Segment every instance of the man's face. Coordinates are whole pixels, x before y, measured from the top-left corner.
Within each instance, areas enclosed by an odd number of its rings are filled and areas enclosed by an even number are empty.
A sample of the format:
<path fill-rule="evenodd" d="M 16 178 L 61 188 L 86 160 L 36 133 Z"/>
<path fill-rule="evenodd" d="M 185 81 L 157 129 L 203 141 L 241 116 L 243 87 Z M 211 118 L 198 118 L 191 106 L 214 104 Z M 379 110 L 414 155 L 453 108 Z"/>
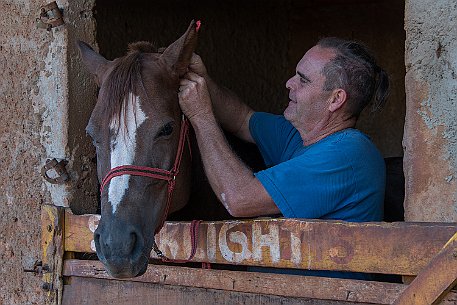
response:
<path fill-rule="evenodd" d="M 325 76 L 320 73 L 326 64 L 335 57 L 334 51 L 330 49 L 316 46 L 308 51 L 299 62 L 296 68 L 296 74 L 286 82 L 286 86 L 289 90 L 289 103 L 284 112 L 285 118 L 292 123 L 293 126 L 302 131 L 307 132 L 311 130 L 322 120 L 329 110 L 328 109 L 331 91 L 324 91 Z"/>

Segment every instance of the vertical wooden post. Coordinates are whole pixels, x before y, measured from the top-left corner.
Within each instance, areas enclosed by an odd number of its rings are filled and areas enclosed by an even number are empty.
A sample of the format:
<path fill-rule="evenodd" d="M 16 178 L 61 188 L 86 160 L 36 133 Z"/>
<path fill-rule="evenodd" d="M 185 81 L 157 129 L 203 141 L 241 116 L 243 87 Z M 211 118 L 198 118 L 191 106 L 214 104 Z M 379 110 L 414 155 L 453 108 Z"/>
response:
<path fill-rule="evenodd" d="M 42 258 L 43 284 L 42 288 L 47 291 L 47 304 L 55 304 L 60 305 L 62 302 L 62 293 L 63 287 L 62 270 L 63 264 L 64 244 L 63 240 L 64 232 L 64 209 L 62 208 L 50 205 L 43 205 L 41 214 L 42 232 Z"/>

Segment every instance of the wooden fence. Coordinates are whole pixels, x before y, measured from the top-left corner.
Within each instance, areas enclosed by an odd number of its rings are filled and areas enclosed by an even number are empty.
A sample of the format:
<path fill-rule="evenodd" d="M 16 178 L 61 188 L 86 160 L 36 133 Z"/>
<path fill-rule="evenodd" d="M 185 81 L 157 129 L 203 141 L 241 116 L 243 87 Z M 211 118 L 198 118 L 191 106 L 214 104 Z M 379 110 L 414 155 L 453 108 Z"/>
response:
<path fill-rule="evenodd" d="M 98 225 L 99 215 L 76 216 L 65 210 L 50 206 L 44 206 L 42 214 L 43 238 L 43 264 L 48 265 L 50 272 L 44 274 L 43 279 L 49 287 L 49 298 L 56 304 L 64 303 L 73 304 L 77 298 L 81 304 L 211 304 L 215 303 L 228 304 L 242 303 L 247 304 L 297 304 L 407 304 L 457 304 L 457 294 L 451 291 L 457 277 L 457 245 L 452 238 L 457 231 L 457 223 L 350 223 L 338 221 L 318 221 L 291 219 L 273 219 L 237 220 L 201 223 L 198 229 L 197 251 L 192 261 L 224 265 L 258 266 L 318 270 L 345 271 L 400 275 L 411 279 L 417 276 L 409 285 L 405 284 L 253 272 L 194 268 L 171 265 L 150 264 L 146 273 L 139 277 L 126 280 L 112 279 L 98 260 L 74 259 L 76 253 L 94 253 L 93 233 Z M 167 222 L 156 238 L 158 246 L 166 256 L 175 259 L 187 259 L 191 250 L 189 222 Z M 156 258 L 153 252 L 151 258 Z"/>

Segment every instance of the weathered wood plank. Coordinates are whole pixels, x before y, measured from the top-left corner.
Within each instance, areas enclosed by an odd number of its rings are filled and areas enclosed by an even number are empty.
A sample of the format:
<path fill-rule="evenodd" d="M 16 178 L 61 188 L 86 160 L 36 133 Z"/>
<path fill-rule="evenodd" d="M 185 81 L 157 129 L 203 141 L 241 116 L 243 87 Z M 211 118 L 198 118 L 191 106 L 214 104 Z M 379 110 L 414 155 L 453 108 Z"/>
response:
<path fill-rule="evenodd" d="M 42 205 L 41 216 L 42 235 L 41 239 L 42 253 L 43 282 L 43 287 L 47 292 L 46 296 L 48 304 L 61 304 L 63 287 L 62 278 L 63 258 L 64 250 L 63 233 L 65 214 L 64 209 L 49 205 Z"/>
<path fill-rule="evenodd" d="M 454 287 L 457 282 L 457 232 L 443 248 L 418 275 L 407 288 L 398 298 L 393 305 L 410 304 L 421 305 L 436 304 Z"/>
<path fill-rule="evenodd" d="M 457 224 L 427 223 L 356 223 L 300 220 L 296 219 L 257 219 L 253 220 L 214 222 L 203 222 L 199 228 L 198 248 L 193 261 L 197 261 L 226 264 L 236 264 L 319 270 L 337 270 L 406 275 L 416 275 L 439 251 L 446 242 L 457 230 Z M 98 225 L 99 215 L 74 216 L 67 212 L 65 224 L 65 251 L 94 252 L 93 233 Z M 190 222 L 167 222 L 156 238 L 160 249 L 171 259 L 186 259 L 191 251 L 189 230 Z"/>
<path fill-rule="evenodd" d="M 140 277 L 123 280 L 127 282 L 144 282 L 168 285 L 175 285 L 202 288 L 218 289 L 231 291 L 299 298 L 308 298 L 326 300 L 381 304 L 391 304 L 401 293 L 407 285 L 399 284 L 328 278 L 250 272 L 219 270 L 193 268 L 157 265 L 150 265 L 145 274 Z M 98 261 L 66 260 L 64 266 L 64 276 L 81 277 L 87 277 L 116 280 L 108 275 L 102 264 Z"/>
<path fill-rule="evenodd" d="M 362 305 L 370 305 L 366 303 L 360 303 L 300 298 L 285 297 L 219 290 L 166 285 L 160 285 L 149 283 L 120 281 L 91 278 L 73 277 L 68 285 L 64 286 L 65 292 L 63 300 L 63 305 L 86 304 L 109 305 L 182 305 L 212 305 L 216 304 L 221 305 L 295 305 L 299 304 L 304 305 L 349 305 L 353 304 Z"/>

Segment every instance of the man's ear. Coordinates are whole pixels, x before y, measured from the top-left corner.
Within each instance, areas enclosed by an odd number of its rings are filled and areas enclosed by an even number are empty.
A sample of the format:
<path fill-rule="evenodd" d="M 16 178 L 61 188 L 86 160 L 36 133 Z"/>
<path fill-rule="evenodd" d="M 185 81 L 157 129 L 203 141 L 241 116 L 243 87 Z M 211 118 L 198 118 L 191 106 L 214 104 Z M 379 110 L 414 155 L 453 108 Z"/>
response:
<path fill-rule="evenodd" d="M 347 94 L 345 90 L 340 88 L 338 88 L 333 90 L 330 99 L 329 110 L 330 112 L 334 112 L 339 109 L 346 103 L 347 99 Z"/>
<path fill-rule="evenodd" d="M 197 26 L 196 21 L 192 20 L 186 32 L 182 36 L 163 51 L 162 58 L 171 68 L 174 71 L 180 76 L 184 75 L 187 71 L 188 66 L 190 63 L 191 58 L 197 44 Z"/>
<path fill-rule="evenodd" d="M 77 44 L 84 64 L 90 73 L 94 75 L 96 79 L 97 84 L 100 85 L 104 74 L 107 68 L 110 61 L 107 60 L 101 55 L 92 49 L 87 43 L 78 40 Z"/>

